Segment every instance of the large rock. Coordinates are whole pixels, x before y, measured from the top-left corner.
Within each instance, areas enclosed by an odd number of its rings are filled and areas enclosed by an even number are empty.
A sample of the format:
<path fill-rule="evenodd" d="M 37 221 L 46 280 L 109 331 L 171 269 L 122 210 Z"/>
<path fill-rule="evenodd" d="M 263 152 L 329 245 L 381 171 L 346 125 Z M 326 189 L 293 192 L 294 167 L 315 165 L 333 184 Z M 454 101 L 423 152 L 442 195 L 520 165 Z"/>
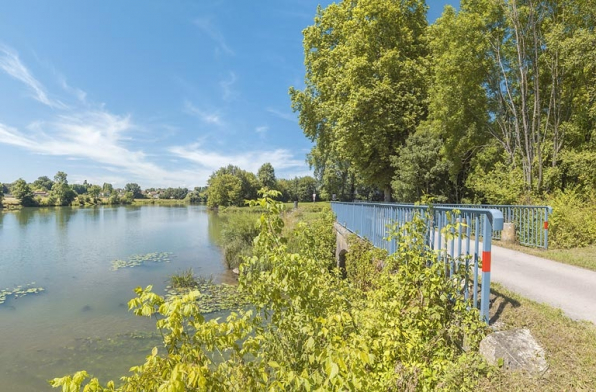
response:
<path fill-rule="evenodd" d="M 528 329 L 517 329 L 507 331 L 495 332 L 485 337 L 480 344 L 480 352 L 489 363 L 498 366 L 501 358 L 503 367 L 510 370 L 523 370 L 529 373 L 536 374 L 540 374 L 546 371 L 548 367 L 543 349 L 535 340 Z"/>

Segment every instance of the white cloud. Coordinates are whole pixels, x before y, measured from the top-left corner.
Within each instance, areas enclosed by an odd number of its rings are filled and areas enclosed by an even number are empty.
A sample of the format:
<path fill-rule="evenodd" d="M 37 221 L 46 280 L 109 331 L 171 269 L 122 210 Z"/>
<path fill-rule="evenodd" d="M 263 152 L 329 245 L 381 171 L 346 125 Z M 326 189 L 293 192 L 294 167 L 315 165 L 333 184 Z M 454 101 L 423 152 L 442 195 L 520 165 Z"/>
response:
<path fill-rule="evenodd" d="M 84 91 L 78 88 L 72 87 L 67 83 L 65 78 L 62 76 L 59 77 L 59 82 L 62 88 L 69 93 L 73 95 L 82 103 L 86 103 L 86 101 L 87 93 Z"/>
<path fill-rule="evenodd" d="M 58 100 L 51 99 L 46 92 L 43 86 L 30 72 L 23 64 L 20 60 L 18 55 L 15 51 L 8 47 L 0 44 L 0 69 L 12 77 L 27 85 L 31 91 L 34 99 L 52 108 L 67 109 L 66 105 Z"/>
<path fill-rule="evenodd" d="M 269 129 L 269 127 L 267 126 L 260 126 L 255 129 L 255 132 L 262 136 L 266 134 Z"/>
<path fill-rule="evenodd" d="M 295 114 L 288 112 L 283 112 L 273 108 L 269 107 L 265 110 L 270 113 L 279 118 L 292 122 L 297 123 L 298 121 Z"/>
<path fill-rule="evenodd" d="M 228 46 L 225 39 L 223 35 L 212 22 L 209 18 L 197 18 L 194 22 L 195 25 L 212 39 L 217 44 L 218 48 L 224 52 L 229 55 L 235 55 L 234 51 Z"/>
<path fill-rule="evenodd" d="M 202 121 L 209 124 L 222 125 L 223 122 L 220 116 L 219 112 L 208 112 L 198 108 L 188 101 L 186 101 L 184 108 L 185 112 L 198 118 Z"/>
<path fill-rule="evenodd" d="M 224 154 L 206 150 L 200 144 L 196 144 L 189 146 L 180 146 L 172 147 L 168 150 L 173 154 L 199 165 L 201 167 L 213 171 L 230 164 L 234 165 L 251 172 L 256 173 L 263 163 L 270 162 L 277 171 L 288 173 L 302 173 L 307 171 L 308 167 L 303 159 L 297 159 L 292 152 L 286 149 L 280 149 L 260 151 L 253 151 L 240 153 Z"/>
<path fill-rule="evenodd" d="M 222 90 L 222 96 L 225 101 L 231 101 L 235 100 L 238 96 L 238 92 L 233 89 L 233 85 L 237 82 L 237 77 L 234 72 L 230 72 L 228 79 L 223 80 L 219 83 Z"/>

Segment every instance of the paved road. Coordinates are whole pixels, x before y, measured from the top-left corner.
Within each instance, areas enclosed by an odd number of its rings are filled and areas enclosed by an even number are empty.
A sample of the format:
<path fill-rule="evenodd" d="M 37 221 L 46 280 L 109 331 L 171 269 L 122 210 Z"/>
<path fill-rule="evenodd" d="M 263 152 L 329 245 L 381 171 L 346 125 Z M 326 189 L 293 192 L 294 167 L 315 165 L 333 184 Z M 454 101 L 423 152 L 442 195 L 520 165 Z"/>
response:
<path fill-rule="evenodd" d="M 596 272 L 572 266 L 492 245 L 492 251 L 491 280 L 497 282 L 526 298 L 562 309 L 565 314 L 573 319 L 590 321 L 596 324 Z"/>

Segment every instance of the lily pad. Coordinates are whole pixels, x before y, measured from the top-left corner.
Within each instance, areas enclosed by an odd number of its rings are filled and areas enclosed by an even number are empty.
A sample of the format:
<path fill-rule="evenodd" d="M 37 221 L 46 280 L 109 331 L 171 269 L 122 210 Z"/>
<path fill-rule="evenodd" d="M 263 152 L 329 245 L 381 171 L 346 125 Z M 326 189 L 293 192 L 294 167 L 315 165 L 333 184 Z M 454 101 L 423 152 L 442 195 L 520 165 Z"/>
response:
<path fill-rule="evenodd" d="M 116 259 L 111 261 L 112 267 L 110 268 L 114 271 L 123 268 L 130 268 L 142 265 L 148 262 L 161 263 L 169 263 L 172 252 L 152 252 L 154 253 L 141 254 L 137 254 L 129 256 L 127 260 Z"/>
<path fill-rule="evenodd" d="M 30 294 L 37 294 L 45 290 L 41 287 L 32 287 L 36 282 L 32 282 L 26 285 L 19 285 L 12 289 L 7 288 L 4 290 L 0 291 L 0 304 L 2 304 L 12 297 L 14 299 L 22 298 Z"/>

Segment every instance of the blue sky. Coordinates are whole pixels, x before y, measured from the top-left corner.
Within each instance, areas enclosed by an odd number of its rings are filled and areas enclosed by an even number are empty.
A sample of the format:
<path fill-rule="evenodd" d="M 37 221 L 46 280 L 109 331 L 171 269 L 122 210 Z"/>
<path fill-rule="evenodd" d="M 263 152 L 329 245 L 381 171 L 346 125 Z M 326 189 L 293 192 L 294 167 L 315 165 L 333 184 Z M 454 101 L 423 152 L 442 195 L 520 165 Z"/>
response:
<path fill-rule="evenodd" d="M 51 177 L 59 170 L 68 172 L 70 183 L 111 183 L 120 187 L 129 182 L 138 182 L 142 187 L 165 186 L 193 187 L 206 184 L 208 176 L 222 165 L 233 164 L 255 173 L 263 162 L 272 162 L 279 179 L 312 174 L 304 160 L 312 144 L 304 136 L 290 107 L 289 86 L 302 88 L 304 75 L 301 31 L 312 22 L 318 4 L 327 6 L 332 1 L 290 0 L 262 0 L 255 2 L 235 0 L 193 1 L 189 0 L 149 1 L 4 0 L 0 17 L 0 182 L 11 182 L 21 177 L 30 182 L 43 175 Z M 455 0 L 428 0 L 430 21 L 439 16 L 445 4 L 458 4 Z"/>

